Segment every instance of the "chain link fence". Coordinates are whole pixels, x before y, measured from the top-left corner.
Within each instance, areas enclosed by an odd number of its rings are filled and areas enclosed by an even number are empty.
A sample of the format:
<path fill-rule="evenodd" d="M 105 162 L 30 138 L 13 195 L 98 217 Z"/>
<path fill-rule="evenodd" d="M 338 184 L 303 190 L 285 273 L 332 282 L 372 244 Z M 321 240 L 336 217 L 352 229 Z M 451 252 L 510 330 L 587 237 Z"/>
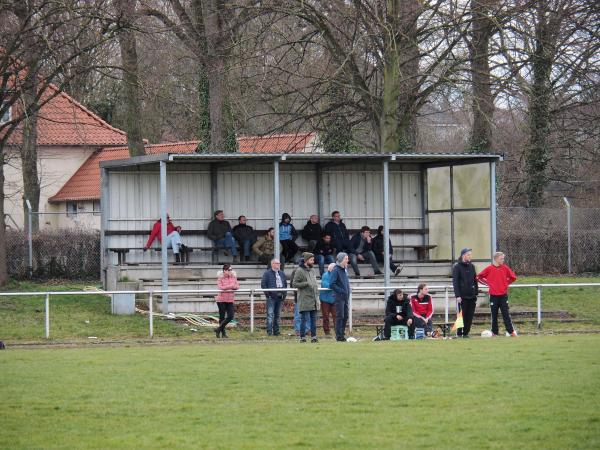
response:
<path fill-rule="evenodd" d="M 98 279 L 100 272 L 100 234 L 98 230 L 82 229 L 62 229 L 50 231 L 40 231 L 32 235 L 33 265 L 33 278 L 42 280 L 55 278 L 83 280 L 90 279 Z M 28 242 L 27 233 L 19 230 L 7 230 L 7 257 L 9 275 L 15 279 L 24 279 L 28 277 Z"/>
<path fill-rule="evenodd" d="M 556 274 L 569 272 L 569 208 L 539 208 L 499 207 L 497 213 L 498 248 L 508 255 L 511 267 L 518 272 L 525 274 Z M 570 240 L 571 244 L 571 272 L 576 273 L 600 273 L 600 208 L 571 208 Z"/>

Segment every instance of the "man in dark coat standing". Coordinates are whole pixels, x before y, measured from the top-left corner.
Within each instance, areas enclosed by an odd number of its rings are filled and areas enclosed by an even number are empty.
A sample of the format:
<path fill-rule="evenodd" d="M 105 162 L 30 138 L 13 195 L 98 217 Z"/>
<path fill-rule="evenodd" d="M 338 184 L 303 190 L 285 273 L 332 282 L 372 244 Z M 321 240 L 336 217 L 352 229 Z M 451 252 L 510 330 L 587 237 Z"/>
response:
<path fill-rule="evenodd" d="M 461 252 L 458 262 L 454 265 L 452 273 L 454 293 L 458 303 L 459 309 L 463 314 L 464 327 L 457 330 L 458 337 L 468 338 L 472 323 L 476 306 L 478 291 L 478 286 L 476 270 L 471 261 L 472 257 L 472 249 L 464 248 Z"/>

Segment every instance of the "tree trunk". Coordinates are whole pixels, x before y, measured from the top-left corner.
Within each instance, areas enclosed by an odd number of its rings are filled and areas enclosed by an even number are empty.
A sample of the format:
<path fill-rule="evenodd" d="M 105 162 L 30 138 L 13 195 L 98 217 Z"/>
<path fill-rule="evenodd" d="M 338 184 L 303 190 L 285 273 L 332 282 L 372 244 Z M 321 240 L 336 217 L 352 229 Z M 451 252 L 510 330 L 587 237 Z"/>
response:
<path fill-rule="evenodd" d="M 27 65 L 30 69 L 22 87 L 23 109 L 25 112 L 25 118 L 23 121 L 23 139 L 20 151 L 22 176 L 23 182 L 23 205 L 25 230 L 29 229 L 28 220 L 29 210 L 27 206 L 28 199 L 33 213 L 39 212 L 40 194 L 40 183 L 38 171 L 37 140 L 38 109 L 35 104 L 38 89 L 37 72 L 34 68 L 37 66 L 37 61 Z M 39 214 L 32 214 L 32 233 L 39 231 Z"/>
<path fill-rule="evenodd" d="M 214 153 L 233 152 L 237 151 L 237 141 L 235 135 L 233 119 L 227 88 L 227 63 L 230 51 L 224 27 L 222 14 L 226 14 L 221 0 L 210 0 L 202 3 L 202 14 L 206 44 L 206 75 L 208 83 L 208 107 L 210 119 L 210 142 L 207 147 L 209 152 Z"/>
<path fill-rule="evenodd" d="M 380 120 L 381 152 L 385 153 L 404 152 L 414 151 L 416 144 L 416 100 L 418 98 L 419 54 L 417 39 L 417 19 L 419 15 L 420 7 L 418 0 L 387 0 L 386 7 L 387 34 L 384 38 L 385 46 L 383 74 L 382 113 Z"/>
<path fill-rule="evenodd" d="M 126 119 L 125 123 L 129 152 L 131 156 L 138 156 L 146 154 L 142 137 L 139 91 L 138 64 L 136 38 L 134 29 L 136 1 L 124 0 L 118 0 L 115 4 L 122 23 L 122 28 L 119 33 L 118 38 L 121 54 L 126 110 Z"/>
<path fill-rule="evenodd" d="M 489 60 L 489 41 L 494 29 L 494 22 L 490 14 L 490 6 L 498 0 L 471 0 L 472 23 L 470 44 L 469 46 L 471 73 L 472 95 L 472 106 L 473 124 L 471 132 L 469 148 L 472 152 L 487 153 L 492 152 L 492 125 L 494 105 L 491 87 L 491 78 Z"/>
<path fill-rule="evenodd" d="M 4 202 L 5 197 L 4 194 L 4 153 L 3 149 L 0 149 L 0 286 L 5 286 L 8 282 L 7 259 L 6 230 Z"/>
<path fill-rule="evenodd" d="M 555 50 L 555 34 L 551 28 L 561 24 L 556 24 L 556 16 L 553 21 L 549 16 L 547 5 L 540 1 L 537 5 L 537 21 L 535 25 L 535 31 L 534 52 L 532 56 L 532 84 L 529 96 L 529 140 L 525 150 L 526 191 L 528 207 L 540 207 L 544 202 L 543 194 L 548 183 L 547 168 L 550 152 L 548 144 L 548 137 L 550 129 L 550 111 L 551 91 L 550 87 L 552 66 Z"/>

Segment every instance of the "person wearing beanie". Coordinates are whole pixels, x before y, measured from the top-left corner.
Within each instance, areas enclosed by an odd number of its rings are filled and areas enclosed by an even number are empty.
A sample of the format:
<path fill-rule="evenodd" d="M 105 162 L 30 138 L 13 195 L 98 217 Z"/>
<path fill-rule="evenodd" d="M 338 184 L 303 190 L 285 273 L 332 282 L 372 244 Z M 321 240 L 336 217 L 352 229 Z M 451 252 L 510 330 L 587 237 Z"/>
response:
<path fill-rule="evenodd" d="M 457 333 L 458 337 L 468 338 L 472 323 L 476 306 L 478 291 L 478 287 L 477 276 L 475 267 L 471 261 L 472 257 L 472 249 L 468 248 L 463 248 L 461 252 L 458 262 L 454 265 L 452 273 L 453 285 L 455 296 L 458 303 L 459 311 L 462 311 L 464 324 L 464 328 L 458 328 Z"/>
<path fill-rule="evenodd" d="M 300 342 L 306 342 L 306 328 L 307 322 L 310 322 L 311 343 L 315 343 L 318 341 L 316 333 L 318 301 L 319 295 L 317 279 L 312 269 L 316 260 L 311 252 L 304 252 L 302 256 L 304 262 L 295 270 L 292 281 L 292 286 L 297 289 L 297 306 L 301 317 L 300 324 Z"/>
<path fill-rule="evenodd" d="M 347 271 L 349 260 L 348 254 L 344 252 L 339 252 L 336 258 L 336 267 L 331 271 L 330 284 L 330 289 L 332 290 L 335 303 L 336 315 L 335 325 L 336 339 L 339 342 L 346 342 L 345 331 L 348 318 L 348 304 L 350 292 L 350 286 Z"/>

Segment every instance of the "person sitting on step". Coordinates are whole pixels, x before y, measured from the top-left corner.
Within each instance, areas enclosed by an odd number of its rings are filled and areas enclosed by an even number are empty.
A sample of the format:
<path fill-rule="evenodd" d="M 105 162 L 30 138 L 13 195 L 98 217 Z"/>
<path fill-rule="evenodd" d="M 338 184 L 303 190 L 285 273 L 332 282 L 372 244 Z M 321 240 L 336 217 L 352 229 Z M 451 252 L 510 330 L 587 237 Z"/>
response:
<path fill-rule="evenodd" d="M 174 255 L 176 264 L 189 261 L 188 248 L 182 242 L 180 234 L 181 230 L 181 226 L 175 226 L 172 222 L 170 217 L 167 213 L 167 248 L 172 248 Z M 161 223 L 161 219 L 158 219 L 154 224 L 147 242 L 144 248 L 144 251 L 149 250 L 156 238 L 160 244 L 162 242 Z"/>
<path fill-rule="evenodd" d="M 230 252 L 234 259 L 234 261 L 238 261 L 237 244 L 233 236 L 231 227 L 228 221 L 224 220 L 224 213 L 221 209 L 214 212 L 214 219 L 209 223 L 207 231 L 207 237 L 212 241 L 216 249 L 222 248 L 225 249 L 225 253 L 227 256 Z"/>
<path fill-rule="evenodd" d="M 386 305 L 384 324 L 384 339 L 389 340 L 391 336 L 391 326 L 401 325 L 409 327 L 408 328 L 409 339 L 414 339 L 414 318 L 411 305 L 407 295 L 403 293 L 402 289 L 397 289 L 389 296 Z"/>

